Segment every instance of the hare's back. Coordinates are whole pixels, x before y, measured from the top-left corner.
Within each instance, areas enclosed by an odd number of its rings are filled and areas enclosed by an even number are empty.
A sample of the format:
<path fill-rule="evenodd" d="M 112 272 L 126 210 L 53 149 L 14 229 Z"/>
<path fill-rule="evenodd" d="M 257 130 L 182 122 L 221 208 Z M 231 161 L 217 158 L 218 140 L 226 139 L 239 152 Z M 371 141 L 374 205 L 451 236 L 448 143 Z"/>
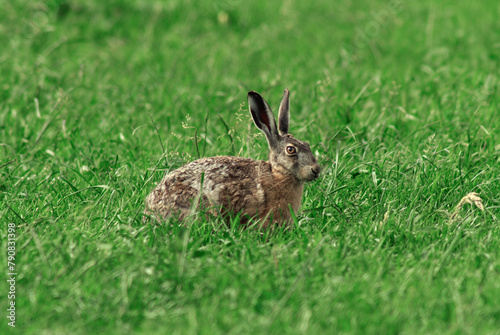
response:
<path fill-rule="evenodd" d="M 225 156 L 218 156 L 214 157 L 204 158 L 189 163 L 178 169 L 166 175 L 162 183 L 169 194 L 182 193 L 187 188 L 198 191 L 203 187 L 203 194 L 209 199 L 212 204 L 229 206 L 235 209 L 235 207 L 248 207 L 250 201 L 254 206 L 264 201 L 264 194 L 263 185 L 270 182 L 263 180 L 271 177 L 271 168 L 268 162 L 260 161 L 256 161 L 248 158 Z"/>
<path fill-rule="evenodd" d="M 247 179 L 255 179 L 258 172 L 270 172 L 270 168 L 269 164 L 263 161 L 256 161 L 248 158 L 227 156 L 216 156 L 214 157 L 202 158 L 187 164 L 178 169 L 171 172 L 165 176 L 164 180 L 173 183 L 186 183 L 198 189 L 203 181 L 204 190 L 208 187 L 215 187 L 215 184 L 225 183 L 233 181 L 243 181 Z"/>

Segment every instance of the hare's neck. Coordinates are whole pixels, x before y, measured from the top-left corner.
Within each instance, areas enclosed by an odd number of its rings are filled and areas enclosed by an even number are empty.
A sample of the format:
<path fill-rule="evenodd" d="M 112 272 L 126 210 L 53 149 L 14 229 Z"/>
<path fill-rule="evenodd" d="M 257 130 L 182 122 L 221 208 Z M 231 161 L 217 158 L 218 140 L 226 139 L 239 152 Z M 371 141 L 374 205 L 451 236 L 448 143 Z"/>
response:
<path fill-rule="evenodd" d="M 281 173 L 273 171 L 274 180 L 275 186 L 274 188 L 275 192 L 274 197 L 277 201 L 276 206 L 283 210 L 283 212 L 288 212 L 289 206 L 290 205 L 295 213 L 297 213 L 300 207 L 302 198 L 303 190 L 303 184 L 298 182 L 293 176 L 289 174 L 285 175 Z"/>

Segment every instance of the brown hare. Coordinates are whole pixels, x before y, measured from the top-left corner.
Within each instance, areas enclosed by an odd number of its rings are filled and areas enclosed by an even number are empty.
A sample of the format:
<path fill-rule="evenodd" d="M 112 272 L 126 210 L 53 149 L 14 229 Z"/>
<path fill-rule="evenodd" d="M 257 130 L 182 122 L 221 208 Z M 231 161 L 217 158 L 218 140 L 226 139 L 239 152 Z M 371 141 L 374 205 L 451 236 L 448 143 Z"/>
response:
<path fill-rule="evenodd" d="M 174 215 L 183 221 L 195 208 L 204 207 L 210 213 L 216 215 L 241 214 L 240 223 L 246 224 L 250 217 L 261 220 L 260 227 L 266 227 L 272 224 L 289 225 L 291 221 L 290 207 L 296 213 L 300 207 L 304 183 L 318 178 L 321 169 L 308 144 L 295 138 L 289 132 L 289 92 L 286 88 L 279 108 L 278 125 L 268 104 L 259 94 L 253 91 L 248 93 L 249 109 L 255 124 L 266 136 L 269 147 L 269 161 L 257 161 L 247 158 L 227 156 L 219 156 L 199 159 L 167 174 L 147 197 L 145 214 L 164 218 Z M 193 205 L 193 201 L 200 202 Z"/>

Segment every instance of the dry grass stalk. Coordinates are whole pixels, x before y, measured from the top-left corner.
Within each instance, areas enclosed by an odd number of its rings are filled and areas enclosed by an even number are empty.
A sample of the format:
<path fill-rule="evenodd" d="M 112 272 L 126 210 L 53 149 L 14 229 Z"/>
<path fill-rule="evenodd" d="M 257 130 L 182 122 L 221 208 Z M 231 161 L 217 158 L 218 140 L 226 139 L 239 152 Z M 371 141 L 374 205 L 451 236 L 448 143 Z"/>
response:
<path fill-rule="evenodd" d="M 454 212 L 451 215 L 450 219 L 453 220 L 458 216 L 458 214 L 464 205 L 467 204 L 474 205 L 482 211 L 484 211 L 484 207 L 482 203 L 482 200 L 477 193 L 473 192 L 471 192 L 462 198 L 458 204 L 455 208 Z"/>

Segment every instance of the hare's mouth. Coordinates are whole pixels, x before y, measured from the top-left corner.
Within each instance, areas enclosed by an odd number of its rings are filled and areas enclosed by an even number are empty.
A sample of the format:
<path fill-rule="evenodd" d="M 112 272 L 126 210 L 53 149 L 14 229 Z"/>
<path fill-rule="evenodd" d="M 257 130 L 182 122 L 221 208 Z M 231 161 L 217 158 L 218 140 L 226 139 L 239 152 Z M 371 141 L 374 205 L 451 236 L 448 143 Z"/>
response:
<path fill-rule="evenodd" d="M 309 182 L 314 180 L 318 178 L 321 170 L 319 166 L 313 166 L 308 170 L 304 179 L 305 181 Z"/>
<path fill-rule="evenodd" d="M 312 180 L 317 179 L 319 177 L 321 170 L 320 166 L 318 165 L 314 165 L 316 166 L 311 167 Z"/>
<path fill-rule="evenodd" d="M 312 175 L 308 178 L 305 180 L 309 182 L 312 181 L 316 180 L 319 176 L 319 174 L 316 174 Z"/>

